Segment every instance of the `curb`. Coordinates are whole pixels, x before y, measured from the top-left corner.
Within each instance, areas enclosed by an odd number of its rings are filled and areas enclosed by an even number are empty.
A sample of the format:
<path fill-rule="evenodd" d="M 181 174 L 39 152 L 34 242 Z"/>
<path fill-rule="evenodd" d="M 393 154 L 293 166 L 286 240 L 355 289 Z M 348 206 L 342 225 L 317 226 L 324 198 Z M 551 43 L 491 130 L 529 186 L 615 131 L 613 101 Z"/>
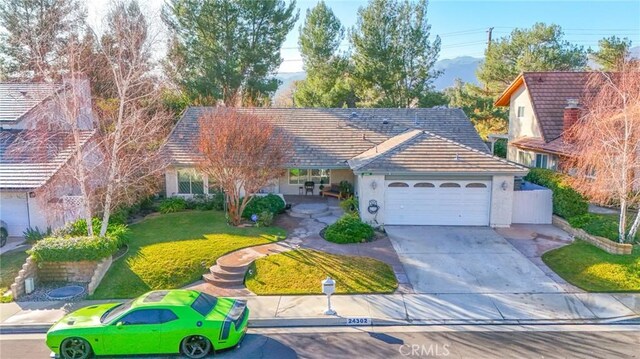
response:
<path fill-rule="evenodd" d="M 249 319 L 248 324 L 250 328 L 283 328 L 306 327 L 374 327 L 397 326 L 428 326 L 459 325 L 463 326 L 476 325 L 588 325 L 640 325 L 640 316 L 598 319 L 505 319 L 501 320 L 487 319 L 422 319 L 418 320 L 384 319 L 370 319 L 370 324 L 357 325 L 347 324 L 347 317 L 334 317 L 286 318 L 263 318 Z M 0 324 L 0 334 L 25 334 L 46 333 L 53 323 L 34 323 L 32 324 Z"/>

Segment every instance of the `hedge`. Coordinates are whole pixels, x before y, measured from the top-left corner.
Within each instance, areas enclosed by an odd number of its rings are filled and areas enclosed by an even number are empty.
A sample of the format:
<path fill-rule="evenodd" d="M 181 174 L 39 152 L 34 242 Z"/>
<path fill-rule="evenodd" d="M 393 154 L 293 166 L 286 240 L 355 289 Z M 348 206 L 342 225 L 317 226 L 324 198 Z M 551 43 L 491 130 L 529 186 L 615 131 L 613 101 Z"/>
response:
<path fill-rule="evenodd" d="M 524 178 L 527 181 L 549 188 L 553 193 L 553 210 L 554 214 L 567 219 L 588 213 L 588 203 L 584 197 L 570 186 L 566 175 L 546 169 L 533 168 Z"/>
<path fill-rule="evenodd" d="M 273 194 L 269 194 L 265 196 L 254 196 L 249 202 L 245 208 L 242 215 L 245 218 L 250 218 L 254 214 L 258 215 L 264 212 L 269 212 L 273 214 L 278 214 L 283 212 L 285 208 L 285 203 L 283 199 L 279 196 Z"/>
<path fill-rule="evenodd" d="M 609 215 L 588 213 L 583 215 L 578 216 L 568 219 L 569 224 L 573 227 L 582 229 L 592 235 L 607 238 L 615 242 L 619 242 L 619 232 L 618 234 L 619 218 L 617 215 Z M 636 241 L 639 236 L 636 234 Z"/>
<path fill-rule="evenodd" d="M 328 226 L 324 231 L 324 238 L 328 241 L 341 244 L 348 243 L 359 243 L 371 240 L 374 236 L 374 230 L 372 226 L 361 221 L 357 214 L 346 214 L 333 224 Z"/>
<path fill-rule="evenodd" d="M 118 248 L 115 240 L 108 238 L 93 236 L 95 237 L 81 236 L 79 237 L 48 237 L 37 242 L 28 252 L 32 256 L 36 262 L 56 262 L 79 261 L 87 260 L 96 261 L 107 257 L 113 254 Z"/>

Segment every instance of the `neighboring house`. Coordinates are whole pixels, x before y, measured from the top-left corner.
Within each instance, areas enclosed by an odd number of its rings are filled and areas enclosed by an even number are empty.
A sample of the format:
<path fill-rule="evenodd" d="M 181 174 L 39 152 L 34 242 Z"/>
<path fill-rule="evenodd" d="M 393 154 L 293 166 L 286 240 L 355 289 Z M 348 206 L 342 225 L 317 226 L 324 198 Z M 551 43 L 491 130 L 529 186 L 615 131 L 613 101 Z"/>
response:
<path fill-rule="evenodd" d="M 564 141 L 563 133 L 580 118 L 580 100 L 584 97 L 589 77 L 593 73 L 587 72 L 524 72 L 516 78 L 495 103 L 496 106 L 510 106 L 507 159 L 525 166 L 558 170 L 562 169 L 564 159 L 571 155 L 571 146 Z"/>
<path fill-rule="evenodd" d="M 62 189 L 66 196 L 52 197 L 43 193 L 43 187 L 52 182 L 73 156 L 73 150 L 68 137 L 56 132 L 47 133 L 48 124 L 62 114 L 61 100 L 73 93 L 76 99 L 77 108 L 73 111 L 82 130 L 80 141 L 84 146 L 94 134 L 89 83 L 87 79 L 58 83 L 0 83 L 0 219 L 7 223 L 9 236 L 21 236 L 26 229 L 38 227 L 42 231 L 50 227 L 54 228 L 78 216 L 70 212 L 77 210 L 77 204 L 70 203 L 78 192 L 72 182 Z M 31 140 L 41 138 L 41 142 Z"/>
<path fill-rule="evenodd" d="M 353 184 L 360 203 L 360 210 L 363 220 L 379 224 L 434 225 L 474 225 L 509 226 L 512 222 L 514 176 L 521 176 L 527 173 L 526 168 L 492 156 L 461 109 L 293 109 L 258 108 L 238 110 L 256 113 L 292 137 L 294 144 L 294 154 L 286 174 L 272 182 L 263 192 L 297 195 L 303 193 L 302 187 L 306 181 L 314 181 L 317 195 L 321 179 L 325 186 L 347 180 Z M 194 144 L 198 136 L 199 118 L 205 111 L 215 111 L 215 108 L 189 107 L 174 129 L 165 148 L 171 163 L 166 172 L 166 196 L 190 196 L 209 192 L 208 178 L 196 172 L 198 157 Z"/>

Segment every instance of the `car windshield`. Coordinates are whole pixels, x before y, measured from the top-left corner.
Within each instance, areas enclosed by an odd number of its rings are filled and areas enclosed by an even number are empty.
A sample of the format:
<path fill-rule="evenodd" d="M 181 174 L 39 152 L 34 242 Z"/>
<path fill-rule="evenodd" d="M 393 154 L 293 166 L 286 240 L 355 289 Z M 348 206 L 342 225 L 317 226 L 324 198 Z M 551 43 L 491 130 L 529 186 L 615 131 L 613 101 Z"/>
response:
<path fill-rule="evenodd" d="M 119 304 L 113 307 L 107 311 L 101 316 L 100 321 L 102 323 L 106 323 L 110 322 L 114 319 L 119 316 L 126 311 L 132 306 L 133 300 L 129 300 L 129 301 Z"/>
<path fill-rule="evenodd" d="M 209 295 L 205 293 L 201 293 L 192 304 L 191 307 L 203 316 L 206 316 L 215 306 L 217 301 L 216 297 Z"/>

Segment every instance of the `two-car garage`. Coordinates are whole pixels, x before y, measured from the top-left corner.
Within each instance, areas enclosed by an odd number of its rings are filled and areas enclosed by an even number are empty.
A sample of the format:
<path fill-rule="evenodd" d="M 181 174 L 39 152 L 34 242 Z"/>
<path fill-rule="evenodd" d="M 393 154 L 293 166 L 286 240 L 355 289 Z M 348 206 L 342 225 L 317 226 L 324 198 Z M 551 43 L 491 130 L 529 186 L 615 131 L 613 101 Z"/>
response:
<path fill-rule="evenodd" d="M 484 226 L 489 225 L 491 205 L 491 180 L 470 179 L 464 180 L 450 180 L 446 179 L 434 180 L 418 180 L 386 179 L 385 184 L 385 224 L 392 225 L 455 225 Z"/>

